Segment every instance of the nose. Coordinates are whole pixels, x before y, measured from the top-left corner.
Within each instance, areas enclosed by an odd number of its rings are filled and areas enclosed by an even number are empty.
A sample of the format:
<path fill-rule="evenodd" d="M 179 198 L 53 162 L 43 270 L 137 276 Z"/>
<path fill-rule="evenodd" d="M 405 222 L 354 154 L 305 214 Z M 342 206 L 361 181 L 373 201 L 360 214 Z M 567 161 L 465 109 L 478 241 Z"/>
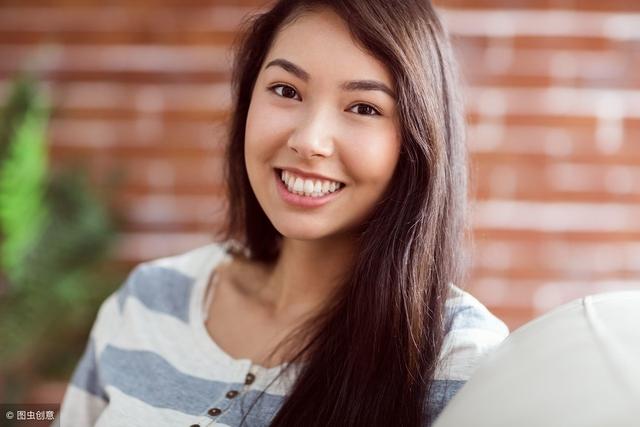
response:
<path fill-rule="evenodd" d="M 290 136 L 286 145 L 300 157 L 304 159 L 311 159 L 315 157 L 329 157 L 334 153 L 333 131 L 332 120 L 327 113 L 323 113 L 320 111 L 311 112 L 294 130 Z"/>

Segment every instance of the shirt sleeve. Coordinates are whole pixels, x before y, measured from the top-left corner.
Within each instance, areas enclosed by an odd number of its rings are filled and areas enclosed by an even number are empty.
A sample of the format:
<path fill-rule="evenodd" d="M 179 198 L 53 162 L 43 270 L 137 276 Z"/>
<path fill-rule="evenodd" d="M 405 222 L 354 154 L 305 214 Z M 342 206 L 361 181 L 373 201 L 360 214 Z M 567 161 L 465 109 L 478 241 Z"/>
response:
<path fill-rule="evenodd" d="M 52 427 L 86 427 L 94 425 L 110 401 L 103 381 L 101 377 L 99 359 L 100 354 L 106 345 L 118 329 L 122 319 L 121 315 L 123 295 L 126 290 L 127 282 L 131 281 L 133 274 L 132 272 L 123 286 L 111 295 L 102 303 L 90 332 L 89 338 L 83 353 L 73 373 L 63 398 L 58 416 L 53 422 Z"/>
<path fill-rule="evenodd" d="M 443 345 L 440 358 L 441 370 L 439 374 L 446 378 L 461 381 L 469 379 L 482 359 L 492 352 L 510 334 L 507 326 L 472 295 L 458 288 L 453 287 L 452 296 L 447 302 L 450 323 Z"/>
<path fill-rule="evenodd" d="M 506 325 L 489 311 L 486 307 L 470 294 L 454 286 L 451 291 L 451 296 L 446 303 L 448 331 L 445 336 L 433 384 L 431 389 L 428 409 L 433 419 L 437 416 L 464 385 L 471 376 L 483 359 L 495 350 L 508 335 L 509 331 Z"/>

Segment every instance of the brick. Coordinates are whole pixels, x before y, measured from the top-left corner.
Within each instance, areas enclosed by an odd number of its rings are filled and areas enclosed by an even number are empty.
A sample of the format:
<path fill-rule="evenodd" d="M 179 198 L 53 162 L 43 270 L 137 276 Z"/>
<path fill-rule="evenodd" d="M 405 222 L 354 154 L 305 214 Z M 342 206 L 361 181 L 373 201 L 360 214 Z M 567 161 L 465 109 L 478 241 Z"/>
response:
<path fill-rule="evenodd" d="M 522 107 L 518 113 L 512 113 L 506 112 L 502 115 L 498 117 L 503 125 L 508 126 L 530 126 L 561 127 L 573 131 L 580 131 L 595 132 L 598 120 L 597 116 L 585 115 L 573 115 L 570 113 L 562 115 L 548 114 L 533 112 L 526 113 Z M 481 106 L 477 109 L 467 113 L 467 124 L 472 126 L 480 124 L 487 118 L 483 116 Z"/>
<path fill-rule="evenodd" d="M 156 118 L 165 122 L 186 122 L 191 121 L 218 122 L 227 118 L 231 100 L 229 82 L 201 84 L 177 84 L 173 83 L 155 84 L 111 83 L 106 82 L 92 83 L 83 82 L 59 83 L 48 81 L 41 81 L 38 86 L 54 107 L 53 112 L 54 119 L 65 119 L 66 123 L 73 123 L 73 119 L 141 119 Z M 1 82 L 0 87 L 0 102 L 4 102 L 9 90 L 9 82 Z"/>
<path fill-rule="evenodd" d="M 477 278 L 469 284 L 468 289 L 499 316 L 506 320 L 511 329 L 519 326 L 525 322 L 573 300 L 598 293 L 619 291 L 636 290 L 640 283 L 636 280 L 607 280 L 583 281 L 551 280 L 547 281 L 529 280 L 505 280 L 499 276 L 495 277 L 488 277 Z"/>
<path fill-rule="evenodd" d="M 640 3 L 627 1 L 571 0 L 443 0 L 436 2 L 451 33 L 466 87 L 469 148 L 471 152 L 474 260 L 467 288 L 513 329 L 566 301 L 594 292 L 636 287 L 639 269 L 640 207 L 640 90 L 640 24 Z M 59 170 L 74 162 L 86 166 L 96 187 L 114 170 L 121 170 L 125 177 L 112 203 L 120 211 L 122 239 L 114 262 L 131 267 L 138 262 L 178 253 L 211 241 L 215 230 L 223 226 L 224 188 L 222 180 L 223 154 L 230 103 L 230 47 L 243 17 L 267 4 L 256 0 L 143 0 L 139 2 L 68 0 L 5 0 L 0 8 L 0 100 L 6 99 L 8 77 L 23 66 L 37 70 L 54 109 L 48 134 L 52 167 Z"/>
<path fill-rule="evenodd" d="M 184 5 L 164 6 L 149 8 L 140 3 L 136 4 L 117 5 L 113 4 L 98 7 L 88 7 L 84 5 L 62 7 L 58 4 L 53 7 L 3 7 L 0 11 L 0 27 L 5 31 L 26 31 L 48 33 L 54 33 L 64 31 L 99 33 L 110 33 L 117 32 L 138 34 L 143 33 L 164 33 L 175 34 L 183 32 L 218 32 L 235 33 L 245 16 L 256 11 L 254 7 L 203 4 L 199 7 L 185 7 Z"/>
<path fill-rule="evenodd" d="M 225 209 L 223 201 L 219 196 L 210 195 L 158 194 L 139 195 L 131 194 L 120 194 L 117 206 L 127 227 L 165 229 L 172 227 L 179 229 L 187 225 L 193 228 L 199 228 L 206 229 L 220 223 L 224 220 Z"/>
<path fill-rule="evenodd" d="M 577 162 L 594 163 L 599 163 L 603 165 L 625 165 L 630 166 L 637 165 L 640 161 L 640 145 L 631 138 L 626 138 L 608 147 L 599 142 L 595 133 L 587 129 L 581 130 L 573 130 L 558 126 L 504 126 L 499 119 L 495 121 L 484 121 L 476 125 L 469 126 L 467 138 L 469 149 L 473 156 L 486 155 L 500 157 L 506 160 L 526 156 L 529 161 L 534 162 L 546 161 L 550 158 L 554 158 Z"/>
<path fill-rule="evenodd" d="M 490 86 L 478 86 L 465 90 L 469 111 L 488 114 L 492 111 L 485 111 L 487 102 L 502 106 L 501 110 L 497 111 L 498 115 L 507 113 L 540 114 L 562 116 L 599 116 L 603 105 L 610 108 L 624 118 L 640 118 L 640 91 L 636 89 L 632 90 L 611 88 L 603 89 L 572 87 L 528 88 L 505 88 Z"/>
<path fill-rule="evenodd" d="M 35 51 L 20 45 L 0 45 L 0 56 L 3 60 L 0 64 L 0 71 L 6 72 L 25 68 L 43 73 L 68 72 L 88 72 L 119 73 L 133 72 L 146 73 L 160 72 L 165 73 L 226 73 L 229 69 L 228 50 L 212 46 L 200 47 L 182 47 L 135 45 L 83 46 L 69 46 L 45 48 Z"/>
<path fill-rule="evenodd" d="M 114 83 L 79 83 L 56 84 L 48 83 L 46 87 L 48 95 L 59 110 L 87 110 L 94 111 L 99 114 L 106 110 L 124 110 L 142 114 L 161 113 L 166 111 L 179 112 L 205 112 L 211 115 L 222 113 L 229 109 L 231 101 L 231 94 L 228 82 L 204 84 L 148 84 Z"/>
<path fill-rule="evenodd" d="M 26 30 L 6 30 L 0 30 L 0 38 L 4 43 L 14 45 L 54 44 L 75 45 L 86 45 L 101 46 L 131 44 L 136 45 L 185 45 L 189 46 L 208 45 L 213 45 L 225 47 L 231 47 L 235 38 L 235 34 L 228 32 L 202 31 L 187 31 L 175 33 L 161 32 L 163 31 L 134 33 L 126 32 L 110 32 L 67 30 L 46 31 Z"/>
<path fill-rule="evenodd" d="M 473 238 L 477 240 L 479 239 L 488 240 L 494 239 L 499 240 L 519 240 L 542 241 L 553 239 L 560 239 L 571 242 L 584 242 L 591 243 L 602 242 L 625 243 L 632 241 L 640 241 L 640 233 L 629 230 L 618 232 L 614 231 L 604 232 L 596 230 L 567 230 L 557 231 L 526 229 L 508 229 L 501 227 L 475 227 L 472 231 Z"/>
<path fill-rule="evenodd" d="M 579 163 L 556 161 L 552 159 L 530 159 L 529 156 L 511 157 L 494 156 L 488 153 L 483 155 L 475 155 L 473 161 L 474 195 L 480 199 L 503 198 L 516 198 L 520 200 L 595 202 L 631 202 L 640 203 L 640 170 L 634 165 L 608 165 L 600 163 Z"/>
<path fill-rule="evenodd" d="M 176 157 L 166 157 L 152 151 L 148 155 L 120 157 L 109 152 L 94 156 L 82 155 L 77 152 L 57 152 L 54 158 L 59 168 L 76 164 L 80 164 L 88 171 L 93 182 L 99 182 L 114 174 L 121 176 L 121 186 L 143 189 L 169 191 L 191 191 L 191 189 L 212 188 L 220 188 L 222 184 L 223 162 L 219 156 L 215 155 L 204 156 L 200 154 Z"/>
<path fill-rule="evenodd" d="M 464 78 L 475 85 L 494 85 L 507 86 L 515 84 L 525 86 L 545 86 L 549 84 L 571 86 L 582 86 L 598 88 L 632 88 L 637 76 L 632 67 L 636 61 L 635 57 L 636 53 L 632 50 L 626 52 L 621 49 L 613 51 L 585 51 L 526 49 L 515 49 L 511 46 L 491 46 L 474 54 L 464 55 L 460 61 Z"/>
<path fill-rule="evenodd" d="M 493 37 L 539 36 L 570 37 L 603 37 L 622 40 L 637 40 L 640 36 L 640 30 L 637 25 L 638 19 L 638 9 L 632 13 L 614 13 L 607 11 L 597 11 L 538 9 L 515 9 L 511 8 L 494 10 L 488 9 L 451 9 L 441 8 L 443 20 L 450 32 L 455 35 L 487 35 Z"/>
<path fill-rule="evenodd" d="M 55 119 L 51 121 L 48 133 L 52 145 L 64 147 L 72 146 L 83 147 L 92 147 L 97 150 L 119 147 L 146 147 L 150 153 L 156 147 L 160 149 L 164 146 L 196 147 L 203 149 L 210 149 L 212 153 L 221 153 L 225 144 L 227 132 L 225 126 L 221 123 L 208 123 L 200 121 L 180 121 L 167 123 L 156 117 L 141 117 L 136 120 L 77 120 Z"/>
<path fill-rule="evenodd" d="M 132 232 L 124 233 L 119 236 L 118 242 L 115 252 L 115 259 L 135 263 L 183 253 L 198 246 L 207 244 L 213 241 L 213 232 L 203 230 L 198 232 Z"/>
<path fill-rule="evenodd" d="M 563 203 L 559 202 L 549 203 L 512 200 L 495 200 L 479 201 L 474 205 L 473 225 L 477 227 L 490 228 L 521 229 L 527 229 L 547 231 L 559 231 L 570 230 L 575 231 L 616 232 L 640 232 L 640 208 L 639 204 L 605 203 Z"/>
<path fill-rule="evenodd" d="M 113 160 L 109 162 L 100 162 L 100 169 L 105 171 L 118 165 L 125 171 L 127 184 L 139 187 L 148 187 L 159 190 L 179 188 L 184 189 L 206 186 L 220 186 L 222 182 L 222 161 L 218 157 L 208 159 L 153 159 L 141 160 L 135 159 Z"/>
<path fill-rule="evenodd" d="M 632 241 L 622 242 L 577 242 L 551 237 L 547 240 L 539 241 L 517 240 L 512 239 L 502 240 L 476 240 L 474 246 L 474 275 L 485 275 L 489 274 L 507 276 L 512 279 L 533 278 L 543 279 L 560 278 L 567 280 L 589 280 L 608 277 L 629 278 L 638 277 L 640 270 L 640 243 Z"/>
<path fill-rule="evenodd" d="M 441 7 L 460 9 L 513 9 L 517 10 L 522 9 L 530 9 L 539 10 L 554 9 L 569 10 L 574 9 L 578 10 L 607 11 L 640 11 L 640 6 L 635 2 L 627 0 L 614 0 L 605 2 L 598 0 L 514 0 L 437 0 L 433 3 Z"/>
<path fill-rule="evenodd" d="M 551 37 L 539 36 L 517 36 L 511 38 L 511 42 L 514 49 L 531 49 L 554 50 L 583 51 L 603 51 L 612 50 L 629 51 L 634 48 L 635 41 L 631 40 L 612 39 L 607 37 L 597 36 L 584 37 L 576 36 Z"/>

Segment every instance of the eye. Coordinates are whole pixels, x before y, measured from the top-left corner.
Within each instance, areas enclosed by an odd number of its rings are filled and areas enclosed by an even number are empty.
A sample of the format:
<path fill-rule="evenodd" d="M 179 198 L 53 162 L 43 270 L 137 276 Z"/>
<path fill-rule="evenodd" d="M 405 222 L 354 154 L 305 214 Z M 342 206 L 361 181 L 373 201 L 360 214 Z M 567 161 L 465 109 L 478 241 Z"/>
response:
<path fill-rule="evenodd" d="M 372 116 L 377 115 L 381 115 L 379 111 L 374 107 L 370 105 L 361 103 L 355 105 L 348 110 L 352 111 L 355 109 L 354 113 L 355 112 L 360 115 L 370 115 Z"/>
<path fill-rule="evenodd" d="M 295 99 L 300 99 L 299 95 L 298 95 L 296 90 L 290 86 L 282 84 L 277 84 L 270 87 L 268 89 L 275 93 L 279 96 L 284 98 Z"/>

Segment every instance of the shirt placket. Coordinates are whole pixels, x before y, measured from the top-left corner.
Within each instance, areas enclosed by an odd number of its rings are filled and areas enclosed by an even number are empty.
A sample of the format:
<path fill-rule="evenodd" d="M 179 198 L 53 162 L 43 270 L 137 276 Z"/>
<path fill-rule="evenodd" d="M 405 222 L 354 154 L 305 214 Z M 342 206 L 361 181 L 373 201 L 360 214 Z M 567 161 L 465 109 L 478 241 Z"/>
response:
<path fill-rule="evenodd" d="M 250 367 L 247 372 L 241 387 L 237 387 L 235 383 L 232 385 L 222 398 L 212 404 L 212 405 L 200 419 L 197 424 L 192 424 L 188 427 L 202 427 L 215 426 L 222 416 L 227 413 L 230 408 L 240 399 L 237 398 L 249 391 L 256 378 L 256 372 Z"/>

